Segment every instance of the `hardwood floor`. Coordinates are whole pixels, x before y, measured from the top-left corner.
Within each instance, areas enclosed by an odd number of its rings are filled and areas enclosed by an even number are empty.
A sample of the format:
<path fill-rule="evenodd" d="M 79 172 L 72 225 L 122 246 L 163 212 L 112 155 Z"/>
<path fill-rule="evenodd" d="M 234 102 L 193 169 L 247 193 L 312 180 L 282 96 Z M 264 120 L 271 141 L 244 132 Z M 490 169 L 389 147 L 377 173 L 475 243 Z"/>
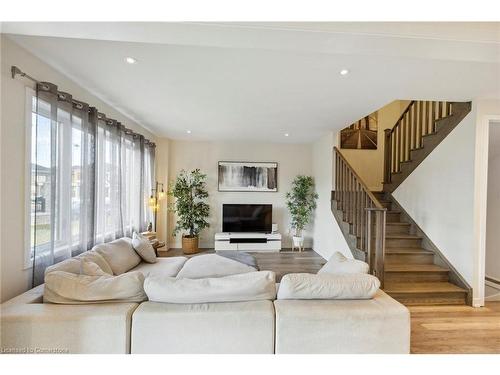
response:
<path fill-rule="evenodd" d="M 500 353 L 500 302 L 489 302 L 482 308 L 473 308 L 469 306 L 409 306 L 411 317 L 411 353 Z M 251 253 L 256 257 L 260 270 L 272 270 L 276 272 L 278 281 L 286 273 L 299 272 L 316 273 L 326 261 L 312 250 L 307 250 L 301 253 L 288 251 L 283 251 L 279 253 Z M 181 249 L 171 249 L 167 252 L 159 250 L 159 256 L 183 256 Z M 205 250 L 193 256 L 215 252 L 212 250 Z"/>
<path fill-rule="evenodd" d="M 408 306 L 411 313 L 411 353 L 500 353 L 500 302 L 488 302 L 484 308 L 475 308 L 468 306 Z"/>

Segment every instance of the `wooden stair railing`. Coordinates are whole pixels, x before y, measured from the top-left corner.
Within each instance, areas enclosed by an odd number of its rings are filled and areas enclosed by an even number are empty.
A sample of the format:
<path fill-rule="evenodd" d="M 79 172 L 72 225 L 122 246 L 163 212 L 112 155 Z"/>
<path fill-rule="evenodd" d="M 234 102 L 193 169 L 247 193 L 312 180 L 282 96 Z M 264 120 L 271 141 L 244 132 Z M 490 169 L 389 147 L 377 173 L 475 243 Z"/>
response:
<path fill-rule="evenodd" d="M 407 162 L 411 160 L 411 151 L 420 149 L 424 146 L 423 141 L 425 136 L 431 135 L 436 133 L 436 120 L 452 115 L 453 107 L 453 103 L 441 101 L 411 101 L 392 129 L 385 129 L 384 169 L 384 183 L 387 184 L 391 183 L 392 173 L 399 173 L 401 170 L 401 163 Z"/>
<path fill-rule="evenodd" d="M 386 217 L 386 210 L 375 196 L 336 147 L 334 148 L 335 184 L 333 197 L 337 204 L 337 207 L 342 213 L 344 221 L 350 224 L 350 234 L 357 237 L 356 247 L 365 253 L 365 257 L 370 267 L 370 273 L 378 277 L 383 288 L 384 280 L 384 263 L 385 241 Z"/>

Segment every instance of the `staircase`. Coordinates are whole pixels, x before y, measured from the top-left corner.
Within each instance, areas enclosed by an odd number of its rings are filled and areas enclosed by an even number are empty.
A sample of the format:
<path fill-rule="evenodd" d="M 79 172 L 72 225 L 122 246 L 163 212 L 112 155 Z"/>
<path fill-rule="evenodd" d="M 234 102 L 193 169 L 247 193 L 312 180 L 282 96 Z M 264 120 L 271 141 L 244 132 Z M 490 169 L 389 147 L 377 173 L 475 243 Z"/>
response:
<path fill-rule="evenodd" d="M 387 210 L 386 215 L 387 219 L 386 223 L 384 269 L 384 291 L 405 305 L 447 305 L 466 304 L 468 290 L 460 287 L 450 282 L 450 269 L 439 265 L 435 264 L 435 254 L 431 251 L 422 248 L 423 237 L 415 234 L 414 225 L 403 220 L 401 211 L 393 209 L 394 203 L 389 199 L 385 199 L 385 192 L 373 192 Z"/>
<path fill-rule="evenodd" d="M 384 190 L 380 192 L 371 192 L 338 150 L 334 148 L 335 182 L 335 189 L 332 193 L 332 211 L 355 257 L 367 261 L 370 266 L 370 272 L 380 278 L 384 291 L 405 305 L 463 305 L 469 302 L 470 288 L 416 224 L 399 206 L 391 194 L 404 180 L 461 121 L 470 110 L 470 103 L 411 101 L 392 129 L 385 130 Z"/>

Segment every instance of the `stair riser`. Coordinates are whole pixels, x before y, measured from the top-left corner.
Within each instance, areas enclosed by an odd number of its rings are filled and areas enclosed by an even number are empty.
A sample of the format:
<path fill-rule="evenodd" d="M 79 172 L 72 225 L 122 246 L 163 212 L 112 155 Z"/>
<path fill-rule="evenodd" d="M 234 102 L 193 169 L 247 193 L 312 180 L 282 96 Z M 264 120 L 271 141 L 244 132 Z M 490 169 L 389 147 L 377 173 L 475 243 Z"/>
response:
<path fill-rule="evenodd" d="M 421 247 L 421 245 L 422 239 L 410 239 L 386 238 L 386 248 L 392 247 L 396 247 L 400 248 L 403 247 L 405 248 L 410 247 L 414 248 Z"/>
<path fill-rule="evenodd" d="M 386 282 L 421 282 L 448 281 L 448 272 L 386 272 L 384 280 Z"/>
<path fill-rule="evenodd" d="M 394 225 L 390 225 L 390 223 L 389 222 L 386 226 L 386 233 L 389 234 L 409 234 L 410 232 L 410 226 Z"/>
<path fill-rule="evenodd" d="M 391 297 L 395 299 L 401 303 L 408 306 L 415 305 L 462 305 L 466 304 L 466 293 L 461 292 L 453 293 L 435 293 L 429 292 L 427 293 L 418 294 L 410 293 L 412 294 L 404 293 L 388 293 Z"/>
<path fill-rule="evenodd" d="M 389 254 L 385 253 L 385 260 L 387 264 L 434 264 L 434 256 L 431 254 Z"/>
<path fill-rule="evenodd" d="M 387 212 L 386 215 L 386 221 L 389 222 L 400 222 L 400 213 L 395 213 Z"/>
<path fill-rule="evenodd" d="M 380 202 L 382 206 L 388 209 L 388 210 L 392 208 L 392 202 Z"/>

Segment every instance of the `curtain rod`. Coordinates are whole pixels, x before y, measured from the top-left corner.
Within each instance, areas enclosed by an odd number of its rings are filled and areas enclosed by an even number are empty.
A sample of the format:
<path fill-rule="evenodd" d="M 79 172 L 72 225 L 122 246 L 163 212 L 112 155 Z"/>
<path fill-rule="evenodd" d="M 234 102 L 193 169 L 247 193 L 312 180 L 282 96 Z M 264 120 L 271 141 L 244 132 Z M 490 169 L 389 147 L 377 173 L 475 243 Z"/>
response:
<path fill-rule="evenodd" d="M 24 72 L 19 68 L 16 66 L 11 66 L 11 73 L 12 79 L 15 79 L 17 75 L 28 79 L 37 84 L 42 84 L 44 83 L 36 79 Z M 132 130 L 125 127 L 124 126 L 124 131 L 127 135 L 138 136 L 142 136 L 141 134 L 137 133 Z M 144 136 L 145 143 L 148 143 L 151 147 L 156 147 L 156 144 L 148 139 L 147 140 Z M 108 124 L 108 120 L 113 120 L 111 119 L 106 119 L 104 123 Z M 82 103 L 76 102 L 74 103 L 78 104 Z"/>

